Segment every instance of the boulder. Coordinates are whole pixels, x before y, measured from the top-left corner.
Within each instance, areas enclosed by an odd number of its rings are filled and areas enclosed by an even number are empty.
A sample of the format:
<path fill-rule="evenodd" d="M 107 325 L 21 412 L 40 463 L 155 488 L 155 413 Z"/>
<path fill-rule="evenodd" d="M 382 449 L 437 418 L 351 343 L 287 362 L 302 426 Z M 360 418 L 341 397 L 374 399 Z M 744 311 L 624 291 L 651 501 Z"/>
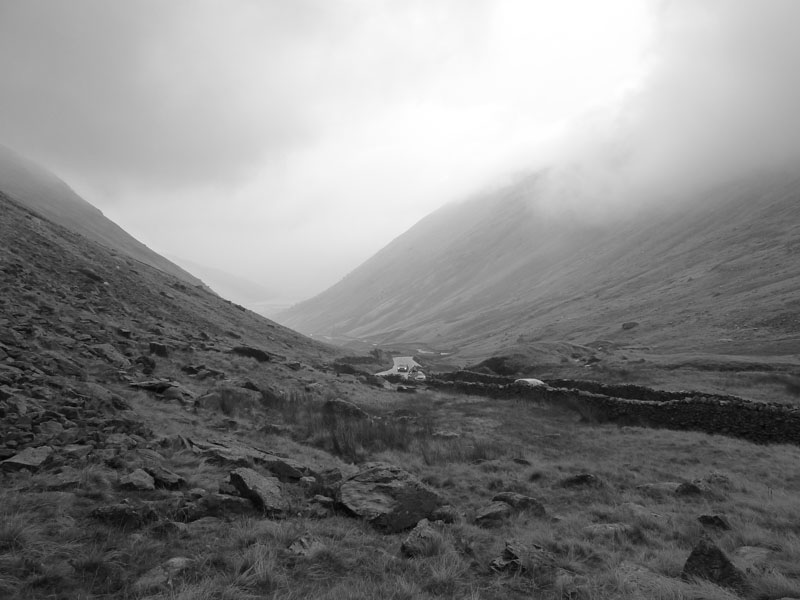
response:
<path fill-rule="evenodd" d="M 138 593 L 146 592 L 167 586 L 172 586 L 173 580 L 177 575 L 191 566 L 193 561 L 189 558 L 185 557 L 173 557 L 139 577 L 133 584 L 133 590 Z"/>
<path fill-rule="evenodd" d="M 512 514 L 513 510 L 511 506 L 505 502 L 499 501 L 494 501 L 478 510 L 475 517 L 475 523 L 482 526 L 497 526 Z"/>
<path fill-rule="evenodd" d="M 386 463 L 375 462 L 364 464 L 360 471 L 343 482 L 339 490 L 338 500 L 348 510 L 354 514 L 363 518 L 377 528 L 388 533 L 398 532 L 413 527 L 423 518 L 429 518 L 434 510 L 443 503 L 440 496 L 410 473 L 398 467 Z"/>
<path fill-rule="evenodd" d="M 137 491 L 149 491 L 155 489 L 155 483 L 154 478 L 143 469 L 137 469 L 120 479 L 119 485 L 121 489 Z"/>
<path fill-rule="evenodd" d="M 112 365 L 118 368 L 125 369 L 129 368 L 131 365 L 130 361 L 111 344 L 100 344 L 92 346 L 94 353 L 102 358 Z"/>
<path fill-rule="evenodd" d="M 246 498 L 216 493 L 209 493 L 203 495 L 196 500 L 188 503 L 181 509 L 182 519 L 187 522 L 193 522 L 208 517 L 224 518 L 228 519 L 235 516 L 246 515 L 253 515 L 256 511 L 253 502 Z"/>
<path fill-rule="evenodd" d="M 682 577 L 687 580 L 693 578 L 705 579 L 719 586 L 743 591 L 746 587 L 745 574 L 733 564 L 720 548 L 708 539 L 703 538 L 695 546 L 686 561 L 682 573 Z"/>
<path fill-rule="evenodd" d="M 439 549 L 443 540 L 442 536 L 432 527 L 428 519 L 422 519 L 407 536 L 401 544 L 401 554 L 408 558 L 433 556 Z"/>
<path fill-rule="evenodd" d="M 296 481 L 305 476 L 316 476 L 315 471 L 306 465 L 292 459 L 278 456 L 250 446 L 233 442 L 194 442 L 193 444 L 213 464 L 246 467 L 254 463 L 264 467 L 283 481 Z"/>
<path fill-rule="evenodd" d="M 676 496 L 699 496 L 708 491 L 708 487 L 700 482 L 683 482 L 677 486 L 674 492 Z"/>
<path fill-rule="evenodd" d="M 78 487 L 82 481 L 81 471 L 71 467 L 65 467 L 59 472 L 48 476 L 42 485 L 43 489 L 50 491 L 64 490 Z"/>
<path fill-rule="evenodd" d="M 149 465 L 143 469 L 153 478 L 156 489 L 157 488 L 172 490 L 177 490 L 183 488 L 186 484 L 185 478 L 159 465 Z"/>
<path fill-rule="evenodd" d="M 729 531 L 731 527 L 726 517 L 722 515 L 714 514 L 703 514 L 698 517 L 698 520 L 703 526 L 724 531 Z"/>
<path fill-rule="evenodd" d="M 242 356 L 253 358 L 259 362 L 267 362 L 271 360 L 271 355 L 266 351 L 258 348 L 242 345 L 241 346 L 237 346 L 231 349 L 232 353 Z"/>
<path fill-rule="evenodd" d="M 450 524 L 458 522 L 462 519 L 462 515 L 458 512 L 456 508 L 449 504 L 438 507 L 431 513 L 431 521 L 440 521 L 444 523 Z"/>
<path fill-rule="evenodd" d="M 584 487 L 589 487 L 596 488 L 604 486 L 603 480 L 595 475 L 588 473 L 581 473 L 561 480 L 560 485 L 565 488 Z"/>
<path fill-rule="evenodd" d="M 556 559 L 554 555 L 540 546 L 536 545 L 527 546 L 517 543 L 507 541 L 500 556 L 492 560 L 489 566 L 494 571 L 499 573 L 539 575 L 540 577 L 546 573 L 555 576 L 556 566 Z"/>
<path fill-rule="evenodd" d="M 535 498 L 514 492 L 507 491 L 499 493 L 492 497 L 492 501 L 504 502 L 517 510 L 522 510 L 527 511 L 539 517 L 543 517 L 547 514 L 544 506 Z"/>
<path fill-rule="evenodd" d="M 90 513 L 91 517 L 107 524 L 125 528 L 139 528 L 147 524 L 158 520 L 158 516 L 153 509 L 146 505 L 134 505 L 127 502 L 123 502 L 118 504 L 103 506 L 97 508 Z"/>
<path fill-rule="evenodd" d="M 370 417 L 368 413 L 353 403 L 345 400 L 337 399 L 328 399 L 323 406 L 323 414 L 327 416 L 344 416 L 356 419 L 369 419 Z"/>
<path fill-rule="evenodd" d="M 189 528 L 187 524 L 175 521 L 163 521 L 156 524 L 150 528 L 150 531 L 158 537 L 184 536 L 189 534 Z"/>
<path fill-rule="evenodd" d="M 279 482 L 276 478 L 264 476 L 252 469 L 243 467 L 230 472 L 229 481 L 237 490 L 242 497 L 251 500 L 255 506 L 265 513 L 271 515 L 279 515 L 288 507 Z"/>
<path fill-rule="evenodd" d="M 169 351 L 168 347 L 164 344 L 159 342 L 149 342 L 149 350 L 150 354 L 154 354 L 160 357 L 167 358 L 169 355 Z"/>
<path fill-rule="evenodd" d="M 28 469 L 34 471 L 43 466 L 53 454 L 53 448 L 49 446 L 41 446 L 37 447 L 30 447 L 17 454 L 12 457 L 0 462 L 0 467 L 5 470 L 13 470 Z"/>
<path fill-rule="evenodd" d="M 620 505 L 620 507 L 628 510 L 632 516 L 645 519 L 663 519 L 668 518 L 663 514 L 657 513 L 646 507 L 637 503 L 627 502 Z"/>
<path fill-rule="evenodd" d="M 326 549 L 325 544 L 317 538 L 310 536 L 301 536 L 293 541 L 288 547 L 289 552 L 296 556 L 305 557 L 313 556 L 315 554 Z"/>

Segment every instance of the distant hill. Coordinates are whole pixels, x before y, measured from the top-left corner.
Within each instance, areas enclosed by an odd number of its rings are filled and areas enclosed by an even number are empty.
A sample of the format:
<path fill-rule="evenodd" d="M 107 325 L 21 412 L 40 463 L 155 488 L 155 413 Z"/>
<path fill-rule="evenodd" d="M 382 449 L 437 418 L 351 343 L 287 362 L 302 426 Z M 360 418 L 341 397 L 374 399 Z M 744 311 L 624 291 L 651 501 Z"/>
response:
<path fill-rule="evenodd" d="M 0 145 L 0 191 L 47 218 L 94 241 L 178 278 L 192 285 L 204 285 L 202 281 L 144 245 L 103 215 L 101 211 L 76 194 L 66 183 L 40 165 L 19 155 L 7 147 Z"/>
<path fill-rule="evenodd" d="M 797 177 L 762 177 L 727 184 L 701 196 L 618 215 L 600 223 L 537 208 L 542 190 L 540 177 L 533 176 L 505 189 L 445 207 L 427 217 L 325 292 L 276 316 L 279 321 L 304 333 L 383 344 L 415 344 L 452 349 L 465 358 L 526 351 L 534 344 L 564 341 L 584 345 L 600 340 L 631 346 L 642 345 L 664 352 L 697 352 L 777 355 L 798 353 L 800 334 L 800 184 Z"/>
<path fill-rule="evenodd" d="M 207 266 L 184 258 L 171 255 L 167 255 L 174 263 L 182 265 L 198 276 L 217 293 L 223 297 L 260 313 L 260 306 L 275 301 L 277 296 L 276 292 L 256 282 L 232 274 L 225 270 Z"/>

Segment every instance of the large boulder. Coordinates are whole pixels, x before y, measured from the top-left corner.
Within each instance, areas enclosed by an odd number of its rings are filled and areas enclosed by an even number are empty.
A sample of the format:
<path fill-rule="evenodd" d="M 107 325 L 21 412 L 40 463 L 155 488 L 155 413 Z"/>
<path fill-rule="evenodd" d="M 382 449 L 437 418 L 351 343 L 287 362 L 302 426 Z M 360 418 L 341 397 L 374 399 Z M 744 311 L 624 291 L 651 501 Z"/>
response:
<path fill-rule="evenodd" d="M 363 518 L 379 529 L 387 533 L 393 533 L 411 528 L 424 518 L 430 518 L 434 510 L 443 503 L 441 497 L 412 474 L 394 465 L 378 462 L 364 464 L 359 472 L 343 482 L 339 490 L 339 502 L 351 512 Z"/>

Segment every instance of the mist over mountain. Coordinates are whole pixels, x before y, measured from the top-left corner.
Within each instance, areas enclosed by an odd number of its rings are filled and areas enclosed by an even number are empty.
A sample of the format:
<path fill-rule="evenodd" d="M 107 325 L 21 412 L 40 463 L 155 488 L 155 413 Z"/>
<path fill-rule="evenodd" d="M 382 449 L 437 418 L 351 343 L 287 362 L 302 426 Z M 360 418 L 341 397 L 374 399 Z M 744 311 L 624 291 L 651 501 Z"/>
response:
<path fill-rule="evenodd" d="M 561 340 L 585 345 L 600 339 L 628 345 L 648 345 L 665 352 L 695 351 L 734 354 L 780 354 L 793 352 L 800 329 L 800 274 L 796 266 L 800 237 L 800 174 L 752 176 L 707 189 L 702 197 L 687 197 L 599 218 L 574 212 L 555 213 L 541 208 L 541 198 L 550 188 L 546 171 L 493 193 L 440 209 L 394 241 L 328 291 L 279 315 L 278 321 L 305 333 L 363 339 L 371 343 L 415 343 L 474 357 L 525 350 L 532 343 Z"/>
<path fill-rule="evenodd" d="M 0 190 L 29 208 L 63 226 L 105 246 L 176 277 L 192 285 L 204 285 L 202 281 L 150 249 L 103 215 L 101 211 L 76 194 L 67 184 L 45 168 L 21 156 L 9 148 L 0 144 Z"/>

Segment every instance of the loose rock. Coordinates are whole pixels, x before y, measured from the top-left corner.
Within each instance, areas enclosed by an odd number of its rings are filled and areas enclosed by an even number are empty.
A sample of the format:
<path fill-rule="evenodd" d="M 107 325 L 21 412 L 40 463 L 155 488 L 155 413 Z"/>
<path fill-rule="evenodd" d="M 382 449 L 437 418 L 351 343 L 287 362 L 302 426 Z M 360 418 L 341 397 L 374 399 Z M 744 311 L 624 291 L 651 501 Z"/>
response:
<path fill-rule="evenodd" d="M 242 497 L 250 499 L 255 506 L 267 514 L 274 515 L 281 514 L 286 508 L 286 504 L 280 484 L 276 478 L 264 476 L 250 468 L 238 468 L 230 473 L 229 478 L 230 483 L 236 488 Z"/>
<path fill-rule="evenodd" d="M 365 519 L 377 528 L 389 533 L 401 531 L 414 526 L 423 518 L 429 518 L 434 510 L 442 504 L 440 496 L 414 476 L 401 468 L 385 463 L 366 463 L 359 472 L 345 481 L 339 491 L 339 502 L 351 512 Z"/>
<path fill-rule="evenodd" d="M 693 577 L 707 580 L 720 586 L 742 591 L 746 586 L 745 576 L 714 543 L 706 539 L 701 539 L 691 552 L 683 568 L 682 577 L 687 580 Z"/>
<path fill-rule="evenodd" d="M 401 548 L 402 555 L 408 558 L 431 556 L 436 554 L 442 543 L 443 539 L 441 535 L 432 527 L 428 519 L 422 519 L 407 536 L 402 543 Z"/>

